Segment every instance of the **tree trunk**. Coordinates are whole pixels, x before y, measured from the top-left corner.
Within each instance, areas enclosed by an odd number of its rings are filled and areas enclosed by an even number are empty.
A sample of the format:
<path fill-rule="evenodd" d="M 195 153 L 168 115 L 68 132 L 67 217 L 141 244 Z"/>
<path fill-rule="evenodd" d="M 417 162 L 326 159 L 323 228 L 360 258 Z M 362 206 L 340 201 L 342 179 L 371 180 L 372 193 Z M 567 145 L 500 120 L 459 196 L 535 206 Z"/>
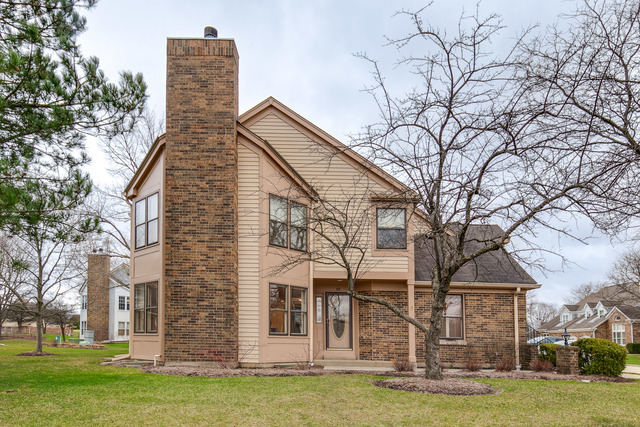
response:
<path fill-rule="evenodd" d="M 66 341 L 65 332 L 65 326 L 63 322 L 60 326 L 61 328 L 61 332 L 62 342 L 64 342 Z"/>
<path fill-rule="evenodd" d="M 425 378 L 438 380 L 442 379 L 441 361 L 439 351 L 439 329 L 432 326 L 425 335 Z M 434 330 L 438 329 L 438 331 Z"/>
<path fill-rule="evenodd" d="M 36 352 L 42 352 L 42 341 L 43 335 L 42 322 L 42 318 L 40 314 L 36 314 L 35 318 L 36 324 Z"/>

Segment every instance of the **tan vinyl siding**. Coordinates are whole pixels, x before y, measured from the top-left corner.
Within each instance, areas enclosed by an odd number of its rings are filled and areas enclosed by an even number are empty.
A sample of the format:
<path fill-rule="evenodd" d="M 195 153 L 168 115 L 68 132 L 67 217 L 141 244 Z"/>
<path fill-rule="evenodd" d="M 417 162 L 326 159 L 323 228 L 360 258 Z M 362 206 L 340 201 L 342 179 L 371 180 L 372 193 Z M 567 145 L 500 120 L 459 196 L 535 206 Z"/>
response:
<path fill-rule="evenodd" d="M 338 200 L 350 194 L 356 196 L 365 194 L 369 191 L 383 193 L 388 189 L 367 177 L 363 178 L 363 172 L 339 156 L 329 157 L 329 151 L 289 124 L 275 114 L 269 114 L 250 126 L 251 131 L 268 141 L 286 160 L 295 169 L 323 196 L 334 200 Z M 403 256 L 397 257 L 392 256 L 378 257 L 369 257 L 367 271 L 374 272 L 407 272 L 409 267 L 408 258 Z M 334 265 L 322 265 L 316 264 L 315 271 L 342 271 L 341 267 Z M 369 235 L 366 242 L 370 250 L 373 243 L 373 236 Z M 363 206 L 370 206 L 367 201 Z M 375 222 L 375 217 L 369 219 Z"/>
<path fill-rule="evenodd" d="M 244 359 L 240 362 L 259 363 L 259 236 L 259 169 L 260 161 L 259 156 L 239 143 L 238 160 L 239 195 L 238 200 L 239 207 L 238 220 L 239 240 L 238 244 L 239 258 L 238 264 L 239 268 L 238 310 L 239 316 L 239 357 Z"/>

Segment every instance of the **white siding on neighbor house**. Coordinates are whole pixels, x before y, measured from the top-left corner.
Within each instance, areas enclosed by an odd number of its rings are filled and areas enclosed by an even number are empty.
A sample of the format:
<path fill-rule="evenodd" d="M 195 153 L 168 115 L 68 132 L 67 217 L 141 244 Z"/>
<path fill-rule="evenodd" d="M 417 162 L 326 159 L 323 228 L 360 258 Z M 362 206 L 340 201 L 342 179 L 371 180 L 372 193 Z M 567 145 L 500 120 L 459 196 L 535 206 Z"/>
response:
<path fill-rule="evenodd" d="M 274 114 L 269 114 L 250 126 L 250 130 L 269 142 L 286 160 L 290 164 L 324 197 L 334 200 L 343 199 L 349 195 L 363 195 L 371 191 L 382 194 L 387 190 L 381 185 L 368 178 L 363 178 L 363 173 L 339 156 L 329 157 L 329 151 L 313 141 L 307 136 Z M 369 256 L 367 260 L 369 265 L 367 270 L 371 272 L 408 272 L 409 262 L 407 256 L 397 256 L 373 257 Z M 327 265 L 315 264 L 315 271 L 343 271 L 338 265 Z M 368 237 L 369 254 L 372 246 L 374 229 L 372 231 Z M 375 218 L 368 217 L 370 221 L 374 222 Z M 371 207 L 367 202 L 363 206 Z"/>
<path fill-rule="evenodd" d="M 130 296 L 130 291 L 128 287 L 116 286 L 110 280 L 109 301 L 109 340 L 113 340 L 128 341 L 130 335 L 122 336 L 118 336 L 118 322 L 130 322 L 130 310 L 120 310 L 119 307 L 119 297 L 124 295 L 126 305 L 126 298 Z M 130 302 L 130 308 L 131 310 L 131 300 Z M 131 328 L 129 328 L 130 332 L 131 334 Z"/>
<path fill-rule="evenodd" d="M 259 248 L 259 201 L 259 183 L 260 159 L 258 155 L 239 143 L 238 154 L 238 183 L 239 187 L 238 198 L 238 231 L 239 235 L 238 248 L 239 255 L 238 262 L 238 287 L 239 355 L 242 362 L 259 363 L 259 285 L 260 281 Z"/>

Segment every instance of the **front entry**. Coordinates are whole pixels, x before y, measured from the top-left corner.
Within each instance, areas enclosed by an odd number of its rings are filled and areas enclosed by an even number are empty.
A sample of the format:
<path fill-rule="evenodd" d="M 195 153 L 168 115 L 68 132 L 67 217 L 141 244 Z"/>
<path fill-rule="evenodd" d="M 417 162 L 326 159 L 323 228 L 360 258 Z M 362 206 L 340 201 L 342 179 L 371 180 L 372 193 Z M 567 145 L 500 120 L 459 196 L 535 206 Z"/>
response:
<path fill-rule="evenodd" d="M 327 292 L 325 295 L 326 347 L 327 350 L 353 350 L 353 322 L 351 298 L 347 293 L 331 293 Z"/>

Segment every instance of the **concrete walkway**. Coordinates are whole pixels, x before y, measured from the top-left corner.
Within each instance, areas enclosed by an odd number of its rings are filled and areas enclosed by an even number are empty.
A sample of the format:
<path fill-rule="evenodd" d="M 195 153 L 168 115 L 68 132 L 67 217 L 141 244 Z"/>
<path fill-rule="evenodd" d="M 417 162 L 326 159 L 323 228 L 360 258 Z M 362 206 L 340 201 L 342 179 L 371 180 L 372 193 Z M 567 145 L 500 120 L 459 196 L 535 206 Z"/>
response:
<path fill-rule="evenodd" d="M 640 365 L 626 365 L 625 369 L 622 374 L 621 376 L 624 378 L 640 380 Z"/>

